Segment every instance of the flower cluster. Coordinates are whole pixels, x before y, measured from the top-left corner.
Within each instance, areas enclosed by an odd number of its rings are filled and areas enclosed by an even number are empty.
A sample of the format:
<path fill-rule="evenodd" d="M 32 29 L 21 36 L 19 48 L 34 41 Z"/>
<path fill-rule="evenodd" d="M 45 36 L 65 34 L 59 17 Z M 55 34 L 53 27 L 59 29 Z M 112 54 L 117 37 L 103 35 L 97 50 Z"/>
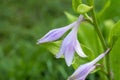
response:
<path fill-rule="evenodd" d="M 61 28 L 55 29 L 54 29 L 50 31 L 44 36 L 40 39 L 38 40 L 37 44 L 45 43 L 47 42 L 51 42 L 57 40 L 63 36 L 67 31 L 71 29 L 71 30 L 68 34 L 64 39 L 62 42 L 62 44 L 58 54 L 57 53 L 56 58 L 60 58 L 63 54 L 65 58 L 65 60 L 67 65 L 70 66 L 72 63 L 74 57 L 74 53 L 77 52 L 78 55 L 82 57 L 87 57 L 84 53 L 77 38 L 77 33 L 80 23 L 84 20 L 83 15 L 80 15 L 77 21 L 74 22 L 69 25 L 66 26 Z M 107 51 L 99 55 L 97 58 L 90 62 L 82 65 L 67 79 L 70 80 L 85 80 L 85 79 L 89 73 L 95 69 L 96 67 L 96 63 L 101 59 L 108 53 L 109 49 Z"/>

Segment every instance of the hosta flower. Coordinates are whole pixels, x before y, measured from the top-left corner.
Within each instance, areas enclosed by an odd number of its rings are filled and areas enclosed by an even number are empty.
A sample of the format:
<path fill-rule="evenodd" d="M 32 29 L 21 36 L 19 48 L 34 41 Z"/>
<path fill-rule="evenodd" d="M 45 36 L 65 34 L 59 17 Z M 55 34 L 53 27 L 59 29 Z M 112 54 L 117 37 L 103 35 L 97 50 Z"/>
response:
<path fill-rule="evenodd" d="M 61 28 L 55 29 L 54 29 L 50 31 L 44 36 L 40 39 L 38 40 L 37 44 L 48 42 L 51 42 L 56 40 L 63 36 L 63 34 L 73 27 L 75 27 L 73 26 L 77 23 L 75 22 L 73 22 L 73 23 L 67 26 Z"/>
<path fill-rule="evenodd" d="M 78 41 L 77 37 L 77 33 L 79 25 L 83 20 L 83 16 L 81 14 L 78 19 L 78 20 L 67 26 L 60 28 L 49 31 L 47 34 L 40 39 L 38 41 L 38 45 L 40 43 L 51 42 L 56 40 L 60 38 L 61 36 L 62 38 L 62 35 L 70 29 L 72 28 L 72 30 L 70 32 L 63 41 L 61 47 L 60 52 L 55 56 L 58 58 L 60 58 L 63 54 L 65 56 L 65 60 L 68 66 L 69 66 L 73 63 L 72 62 L 74 55 L 75 50 L 77 52 L 79 56 L 83 57 L 87 57 L 86 56 L 82 50 L 82 49 Z"/>
<path fill-rule="evenodd" d="M 65 58 L 65 60 L 66 62 L 69 67 L 72 63 L 72 61 L 74 56 L 75 50 L 77 52 L 79 56 L 83 57 L 87 57 L 86 56 L 83 52 L 77 38 L 78 25 L 77 23 L 75 27 L 74 25 L 74 28 L 72 30 L 66 37 L 63 41 L 62 44 L 60 51 L 56 56 L 58 58 L 60 58 L 63 54 Z"/>
<path fill-rule="evenodd" d="M 82 65 L 72 74 L 73 75 L 69 77 L 68 80 L 85 80 L 85 79 L 89 73 L 95 69 L 96 65 L 96 63 L 106 55 L 110 50 L 109 48 L 108 50 L 107 50 L 103 53 L 98 56 L 97 58 L 90 62 Z"/>

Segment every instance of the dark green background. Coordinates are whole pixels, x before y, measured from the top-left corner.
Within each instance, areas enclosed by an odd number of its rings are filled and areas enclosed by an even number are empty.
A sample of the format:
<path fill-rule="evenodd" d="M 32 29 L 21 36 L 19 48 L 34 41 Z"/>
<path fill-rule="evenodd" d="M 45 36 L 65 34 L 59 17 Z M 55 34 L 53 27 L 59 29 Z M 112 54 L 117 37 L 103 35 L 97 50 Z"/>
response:
<path fill-rule="evenodd" d="M 0 0 L 0 80 L 61 80 L 66 79 L 71 73 L 72 75 L 73 69 L 71 68 L 67 68 L 66 64 L 65 64 L 64 60 L 58 59 L 57 59 L 49 52 L 43 47 L 41 45 L 37 45 L 36 43 L 39 38 L 40 38 L 51 29 L 55 28 L 56 27 L 60 27 L 65 25 L 68 24 L 67 18 L 65 17 L 64 12 L 65 10 L 70 11 L 72 10 L 71 5 L 71 1 L 69 0 Z"/>

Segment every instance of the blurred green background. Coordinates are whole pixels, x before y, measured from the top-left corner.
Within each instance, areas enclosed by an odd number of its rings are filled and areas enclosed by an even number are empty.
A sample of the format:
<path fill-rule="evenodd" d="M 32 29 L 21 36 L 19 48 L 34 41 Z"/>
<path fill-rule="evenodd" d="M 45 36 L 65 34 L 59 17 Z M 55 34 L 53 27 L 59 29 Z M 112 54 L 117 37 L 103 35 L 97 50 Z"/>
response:
<path fill-rule="evenodd" d="M 65 63 L 63 59 L 57 59 L 41 45 L 36 45 L 37 40 L 40 38 L 51 29 L 67 25 L 69 23 L 68 20 L 64 14 L 64 11 L 67 11 L 73 13 L 72 7 L 71 4 L 72 0 L 0 0 L 0 80 L 66 80 L 67 77 L 72 74 L 73 70 L 72 66 L 68 68 Z M 107 9 L 106 12 L 101 19 L 101 21 L 111 18 L 116 21 L 120 18 L 119 11 L 120 11 L 118 8 L 109 6 L 112 8 Z M 97 11 L 101 11 L 100 10 L 107 0 L 98 0 L 96 3 L 96 7 Z M 116 6 L 120 4 L 119 3 L 114 1 L 113 2 L 112 6 Z M 98 3 L 102 3 L 100 4 L 98 6 Z M 110 13 L 113 12 L 115 13 Z"/>
<path fill-rule="evenodd" d="M 63 59 L 57 59 L 49 52 L 43 47 L 41 45 L 37 45 L 36 43 L 39 38 L 40 38 L 51 29 L 52 29 L 58 26 L 59 27 L 63 26 L 68 23 L 68 21 L 64 14 L 64 11 L 70 11 L 72 10 L 71 5 L 71 0 L 0 0 L 0 80 L 61 80 L 66 79 L 71 73 L 72 75 L 73 69 L 71 68 L 67 68 L 67 67 Z"/>

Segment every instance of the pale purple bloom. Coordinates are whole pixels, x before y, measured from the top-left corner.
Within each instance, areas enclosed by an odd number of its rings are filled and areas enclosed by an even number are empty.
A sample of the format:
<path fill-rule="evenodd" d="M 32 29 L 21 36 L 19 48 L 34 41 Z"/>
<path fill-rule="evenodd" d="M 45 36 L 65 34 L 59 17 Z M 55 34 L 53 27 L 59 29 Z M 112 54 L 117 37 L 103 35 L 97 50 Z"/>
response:
<path fill-rule="evenodd" d="M 109 48 L 108 50 L 105 50 L 107 51 L 103 53 L 98 56 L 97 58 L 90 62 L 82 65 L 72 74 L 73 75 L 69 77 L 68 80 L 85 80 L 85 79 L 89 73 L 95 69 L 96 65 L 96 63 L 106 55 L 110 50 Z"/>
<path fill-rule="evenodd" d="M 59 52 L 56 56 L 58 58 L 60 58 L 63 54 L 65 58 L 65 60 L 66 62 L 69 67 L 72 63 L 75 51 L 77 52 L 79 56 L 83 57 L 87 57 L 86 56 L 82 50 L 82 48 L 81 48 L 77 38 L 77 33 L 79 25 L 83 19 L 83 16 L 80 16 L 78 19 L 77 23 L 76 24 L 73 28 L 71 32 L 67 35 L 65 39 L 63 40 L 61 48 Z"/>
<path fill-rule="evenodd" d="M 73 27 L 75 27 L 73 26 L 77 23 L 75 22 L 73 22 L 73 23 L 67 26 L 61 28 L 55 29 L 54 29 L 50 31 L 44 36 L 40 39 L 38 40 L 37 44 L 48 42 L 51 42 L 56 40 L 63 36 L 63 34 Z"/>
<path fill-rule="evenodd" d="M 65 56 L 65 60 L 68 66 L 70 66 L 71 65 L 73 60 L 75 50 L 77 52 L 79 56 L 83 57 L 87 57 L 86 56 L 82 50 L 82 49 L 77 38 L 77 34 L 78 28 L 80 24 L 83 20 L 84 19 L 82 15 L 80 15 L 78 19 L 78 20 L 67 26 L 60 28 L 49 31 L 47 34 L 40 39 L 39 39 L 37 44 L 48 42 L 51 42 L 56 40 L 60 38 L 61 36 L 62 38 L 62 35 L 70 29 L 72 28 L 72 30 L 70 32 L 63 41 L 61 47 L 60 51 L 59 52 L 56 56 L 58 58 L 60 58 L 63 54 Z"/>

